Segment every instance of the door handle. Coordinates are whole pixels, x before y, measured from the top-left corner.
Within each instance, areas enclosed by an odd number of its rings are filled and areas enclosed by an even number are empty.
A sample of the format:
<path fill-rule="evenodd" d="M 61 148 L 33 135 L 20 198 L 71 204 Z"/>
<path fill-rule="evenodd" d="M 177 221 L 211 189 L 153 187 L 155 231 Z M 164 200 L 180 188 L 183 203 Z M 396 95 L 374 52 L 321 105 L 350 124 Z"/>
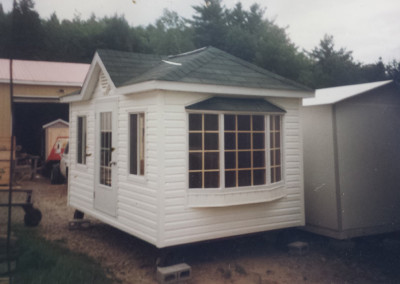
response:
<path fill-rule="evenodd" d="M 109 166 L 112 166 L 117 164 L 117 162 L 115 161 L 110 161 L 109 164 Z"/>

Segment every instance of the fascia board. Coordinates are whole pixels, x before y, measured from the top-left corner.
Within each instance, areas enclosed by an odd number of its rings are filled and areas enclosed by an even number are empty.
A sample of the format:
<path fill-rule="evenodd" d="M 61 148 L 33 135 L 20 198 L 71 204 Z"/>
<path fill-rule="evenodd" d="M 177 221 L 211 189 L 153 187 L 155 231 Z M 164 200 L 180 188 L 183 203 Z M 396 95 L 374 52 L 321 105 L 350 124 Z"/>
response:
<path fill-rule="evenodd" d="M 344 86 L 334 87 L 330 88 L 318 89 L 316 91 L 316 96 L 313 98 L 307 98 L 303 99 L 303 106 L 308 107 L 308 106 L 331 105 L 362 94 L 376 89 L 389 84 L 393 82 L 393 80 L 387 80 L 387 81 L 359 84 Z"/>
<path fill-rule="evenodd" d="M 81 97 L 81 93 L 73 95 L 67 95 L 60 98 L 60 101 L 64 103 L 68 103 L 80 101 L 82 100 Z"/>
<path fill-rule="evenodd" d="M 42 126 L 43 130 L 44 129 L 50 126 L 54 125 L 58 123 L 61 123 L 67 126 L 69 126 L 69 123 L 61 119 L 58 119 Z"/>
<path fill-rule="evenodd" d="M 116 90 L 117 95 L 126 95 L 157 90 L 178 91 L 185 92 L 208 93 L 226 95 L 245 95 L 267 97 L 303 98 L 314 97 L 314 91 L 301 91 L 287 90 L 271 89 L 249 88 L 229 86 L 218 85 L 185 83 L 179 82 L 155 81 L 148 81 L 146 82 L 140 83 L 128 86 L 121 87 Z"/>
<path fill-rule="evenodd" d="M 13 84 L 20 85 L 30 85 L 49 86 L 69 87 L 81 87 L 83 83 L 79 82 L 55 82 L 37 81 L 17 80 L 13 80 Z M 8 80 L 0 79 L 0 83 L 10 83 L 10 80 Z"/>
<path fill-rule="evenodd" d="M 97 82 L 99 78 L 100 71 L 104 71 L 103 72 L 106 77 L 111 87 L 111 89 L 115 89 L 115 86 L 100 57 L 96 51 L 87 75 L 84 82 L 82 89 L 80 93 L 75 95 L 69 95 L 62 97 L 61 102 L 73 102 L 89 100 L 92 94 Z"/>
<path fill-rule="evenodd" d="M 18 95 L 13 97 L 13 101 L 19 103 L 58 103 L 62 102 L 60 99 L 60 97 L 42 97 L 24 96 L 20 96 Z"/>

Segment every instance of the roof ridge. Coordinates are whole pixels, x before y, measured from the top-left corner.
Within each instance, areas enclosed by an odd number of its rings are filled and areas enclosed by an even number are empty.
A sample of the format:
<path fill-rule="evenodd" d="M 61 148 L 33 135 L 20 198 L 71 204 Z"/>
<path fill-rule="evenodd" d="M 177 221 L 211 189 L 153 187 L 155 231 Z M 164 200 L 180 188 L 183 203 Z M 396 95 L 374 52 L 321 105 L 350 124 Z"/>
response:
<path fill-rule="evenodd" d="M 290 84 L 303 89 L 306 90 L 312 90 L 311 88 L 279 75 L 268 70 L 258 66 L 253 63 L 248 62 L 236 56 L 230 54 L 225 51 L 221 50 L 217 48 L 211 47 L 212 48 L 218 52 L 223 56 L 241 65 L 249 68 L 256 72 L 260 73 L 264 75 L 267 75 L 275 79 L 285 83 Z"/>
<path fill-rule="evenodd" d="M 192 65 L 183 63 L 180 67 L 183 67 L 183 69 L 180 69 L 179 72 L 174 72 L 176 73 L 180 73 L 179 78 L 181 79 L 186 76 L 193 72 L 198 68 L 202 66 L 203 66 L 209 62 L 214 58 L 215 58 L 215 55 L 211 54 L 212 56 L 208 60 L 204 60 L 204 62 L 201 62 L 197 64 L 197 66 Z M 199 57 L 193 59 L 187 62 L 188 63 L 195 61 L 199 62 L 199 58 L 203 58 L 201 59 L 207 58 L 206 55 L 208 54 L 200 54 L 203 52 L 207 50 L 213 48 L 209 46 L 197 49 L 196 50 L 180 54 L 174 57 L 168 57 L 169 59 L 178 58 L 195 54 L 199 54 Z"/>
<path fill-rule="evenodd" d="M 197 53 L 199 53 L 205 50 L 210 47 L 203 47 L 201 48 L 187 52 L 182 53 L 174 55 L 169 55 L 167 58 L 169 59 L 181 57 L 194 54 Z"/>

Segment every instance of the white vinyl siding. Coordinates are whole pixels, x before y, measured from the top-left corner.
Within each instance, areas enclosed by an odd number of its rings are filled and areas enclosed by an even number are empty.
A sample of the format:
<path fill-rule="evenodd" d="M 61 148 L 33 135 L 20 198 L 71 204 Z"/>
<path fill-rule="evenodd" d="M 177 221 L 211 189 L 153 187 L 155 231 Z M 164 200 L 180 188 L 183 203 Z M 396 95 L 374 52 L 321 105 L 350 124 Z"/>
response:
<path fill-rule="evenodd" d="M 302 176 L 302 152 L 299 115 L 299 99 L 268 99 L 271 103 L 275 103 L 287 111 L 282 122 L 282 132 L 284 136 L 282 140 L 282 163 L 284 184 L 278 183 L 272 188 L 268 189 L 267 194 L 276 194 L 279 198 L 272 197 L 270 202 L 263 202 L 257 203 L 232 206 L 193 208 L 188 207 L 188 199 L 191 191 L 188 187 L 187 173 L 188 167 L 188 140 L 187 136 L 188 122 L 184 107 L 195 101 L 200 101 L 206 97 L 202 96 L 190 97 L 183 94 L 176 95 L 169 93 L 165 98 L 166 104 L 163 111 L 165 134 L 165 149 L 169 149 L 165 152 L 165 184 L 159 185 L 164 189 L 164 200 L 160 203 L 164 205 L 163 222 L 159 227 L 163 228 L 161 246 L 168 246 L 183 243 L 256 232 L 287 227 L 304 225 L 304 214 Z M 236 200 L 242 200 L 247 196 L 251 196 L 255 192 L 247 192 L 239 188 L 234 190 Z M 211 188 L 210 197 L 214 194 L 215 199 L 219 198 L 222 192 Z M 185 125 L 186 132 L 178 126 Z M 186 166 L 182 166 L 182 162 L 186 159 Z M 206 192 L 210 189 L 199 189 Z"/>
<path fill-rule="evenodd" d="M 94 179 L 96 102 L 104 100 L 104 92 L 99 83 L 89 101 L 71 103 L 70 114 L 70 162 L 69 205 L 115 227 L 155 245 L 161 247 L 282 228 L 304 225 L 304 218 L 302 176 L 302 152 L 299 116 L 299 99 L 268 98 L 268 101 L 288 111 L 282 118 L 282 181 L 250 190 L 243 190 L 239 188 L 229 188 L 230 194 L 223 197 L 224 192 L 213 189 L 199 189 L 207 192 L 208 196 L 196 196 L 205 199 L 204 204 L 214 203 L 212 207 L 197 208 L 189 206 L 190 201 L 196 193 L 190 193 L 188 181 L 188 115 L 184 107 L 206 99 L 210 96 L 192 93 L 161 91 L 116 96 L 112 88 L 106 97 L 118 103 L 117 160 L 116 160 L 118 175 L 116 216 L 112 217 L 93 208 Z M 144 164 L 145 172 L 143 176 L 129 174 L 129 117 L 130 113 L 144 113 L 145 121 L 145 137 Z M 77 116 L 87 116 L 87 157 L 85 166 L 76 163 L 77 151 Z M 221 201 L 221 196 L 232 204 L 228 206 Z M 250 204 L 242 204 L 247 199 Z M 262 201 L 259 194 L 263 194 Z"/>

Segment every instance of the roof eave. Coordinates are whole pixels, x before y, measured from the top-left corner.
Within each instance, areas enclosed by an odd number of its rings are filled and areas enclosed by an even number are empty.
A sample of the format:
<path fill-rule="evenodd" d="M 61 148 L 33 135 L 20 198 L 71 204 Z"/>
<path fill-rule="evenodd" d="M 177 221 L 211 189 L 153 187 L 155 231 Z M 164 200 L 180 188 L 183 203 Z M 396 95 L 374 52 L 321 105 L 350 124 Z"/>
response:
<path fill-rule="evenodd" d="M 115 87 L 114 83 L 111 78 L 106 69 L 98 53 L 96 52 L 93 59 L 86 77 L 84 82 L 82 88 L 81 92 L 79 94 L 67 95 L 61 98 L 61 101 L 70 103 L 71 102 L 84 101 L 89 100 L 96 86 L 98 80 L 98 76 L 101 70 L 103 71 L 108 80 L 113 90 Z"/>
<path fill-rule="evenodd" d="M 314 96 L 314 91 L 295 90 L 283 89 L 274 89 L 254 88 L 231 86 L 221 85 L 203 84 L 163 81 L 154 80 L 139 83 L 132 85 L 120 87 L 116 89 L 116 94 L 121 95 L 129 95 L 137 93 L 147 92 L 157 90 L 204 93 L 209 93 L 223 95 L 243 96 L 244 95 L 259 97 L 274 97 L 297 98 L 308 98 Z"/>
<path fill-rule="evenodd" d="M 82 86 L 82 82 L 59 82 L 41 81 L 37 81 L 19 80 L 13 80 L 13 84 L 20 85 L 30 85 L 49 86 L 76 87 L 80 87 Z M 0 83 L 6 83 L 6 84 L 10 83 L 10 80 L 8 79 L 0 79 Z"/>
<path fill-rule="evenodd" d="M 376 86 L 357 92 L 344 96 L 340 96 L 322 101 L 318 99 L 318 97 L 307 99 L 309 98 L 304 98 L 302 104 L 304 107 L 317 106 L 328 105 L 332 105 L 343 101 L 356 96 L 369 92 L 387 85 L 393 82 L 393 80 L 385 80 L 387 81 L 375 82 L 378 83 Z M 336 87 L 321 89 L 319 90 L 336 89 L 342 87 L 348 87 L 346 86 L 338 86 L 340 87 Z M 348 86 L 352 86 L 354 85 L 350 85 Z M 315 91 L 318 92 L 318 90 Z"/>

